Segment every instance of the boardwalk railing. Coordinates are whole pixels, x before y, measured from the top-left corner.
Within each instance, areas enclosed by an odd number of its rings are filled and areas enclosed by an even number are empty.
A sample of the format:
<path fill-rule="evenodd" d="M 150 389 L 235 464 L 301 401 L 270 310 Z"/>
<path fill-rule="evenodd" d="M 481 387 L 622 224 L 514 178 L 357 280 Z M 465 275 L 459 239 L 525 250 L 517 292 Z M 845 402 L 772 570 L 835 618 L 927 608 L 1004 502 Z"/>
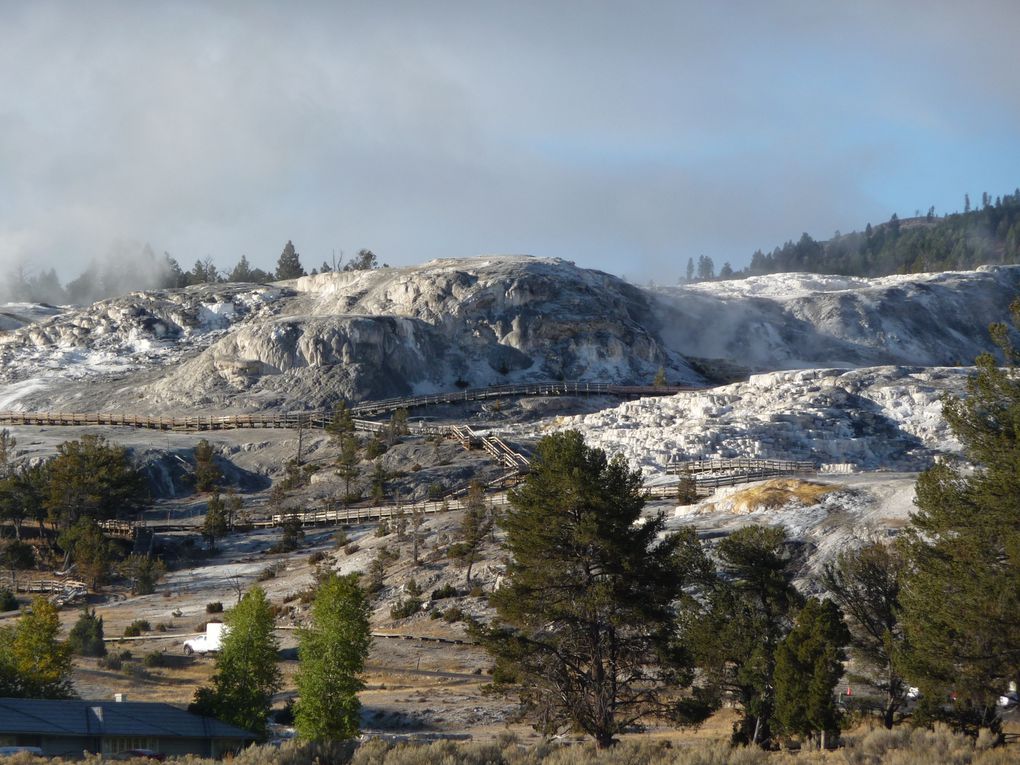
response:
<path fill-rule="evenodd" d="M 817 464 L 813 461 L 803 461 L 767 459 L 737 458 L 731 459 L 697 460 L 674 460 L 667 467 L 667 472 L 673 474 L 730 471 L 748 472 L 753 471 L 764 472 L 768 471 L 790 473 L 817 472 Z"/>
<path fill-rule="evenodd" d="M 319 410 L 306 412 L 241 414 L 216 416 L 158 417 L 109 412 L 90 413 L 44 412 L 42 413 L 0 411 L 0 425 L 45 426 L 119 426 L 168 431 L 182 431 L 186 432 L 237 429 L 272 428 L 325 428 L 332 419 L 332 412 Z M 693 389 L 669 386 L 625 386 L 596 383 L 550 382 L 468 389 L 454 392 L 378 400 L 354 404 L 349 408 L 353 415 L 370 415 L 431 405 L 517 396 L 570 395 L 660 396 Z M 412 432 L 427 435 L 449 433 L 449 427 L 412 422 L 408 427 Z M 355 423 L 359 430 L 385 430 L 386 424 L 358 418 Z"/>

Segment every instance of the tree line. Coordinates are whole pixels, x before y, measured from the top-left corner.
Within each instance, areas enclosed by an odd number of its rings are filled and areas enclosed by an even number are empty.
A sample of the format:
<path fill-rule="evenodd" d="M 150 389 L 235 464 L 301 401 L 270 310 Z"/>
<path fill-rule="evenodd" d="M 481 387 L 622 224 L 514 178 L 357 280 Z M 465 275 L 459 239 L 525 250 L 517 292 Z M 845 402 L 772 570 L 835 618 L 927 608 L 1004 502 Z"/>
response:
<path fill-rule="evenodd" d="M 1020 470 L 1020 354 L 1010 346 L 1005 324 L 991 328 L 1010 365 L 1001 368 L 991 354 L 980 356 L 964 397 L 945 400 L 944 415 L 963 447 L 966 463 L 941 462 L 919 476 L 910 527 L 894 542 L 878 540 L 844 553 L 827 566 L 812 598 L 792 585 L 804 561 L 781 527 L 747 526 L 714 543 L 700 541 L 690 526 L 667 534 L 663 517 L 644 518 L 641 477 L 619 455 L 611 460 L 572 430 L 542 439 L 525 483 L 510 493 L 511 508 L 502 521 L 510 554 L 505 580 L 491 598 L 497 617 L 472 629 L 495 658 L 494 686 L 519 695 L 522 712 L 545 732 L 579 728 L 603 748 L 651 718 L 695 725 L 726 702 L 739 710 L 733 741 L 769 747 L 785 736 L 824 743 L 835 741 L 844 719 L 835 691 L 852 657 L 851 683 L 863 680 L 881 692 L 880 713 L 887 728 L 903 718 L 908 704 L 915 725 L 943 721 L 974 735 L 983 727 L 1001 735 L 1000 699 L 1020 677 Z M 1013 304 L 1014 323 L 1020 325 L 1020 303 Z"/>
<path fill-rule="evenodd" d="M 292 241 L 288 241 L 277 261 L 275 269 L 267 271 L 252 265 L 244 254 L 232 268 L 220 270 L 211 257 L 199 258 L 189 270 L 185 268 L 167 252 L 159 255 L 147 244 L 138 251 L 120 246 L 102 260 L 95 260 L 78 276 L 63 285 L 54 268 L 33 271 L 21 263 L 8 272 L 0 288 L 0 301 L 57 304 L 84 304 L 142 289 L 170 289 L 210 283 L 263 283 L 337 271 L 355 271 L 386 267 L 370 249 L 361 249 L 345 263 L 343 255 L 307 272 Z"/>
<path fill-rule="evenodd" d="M 894 213 L 887 222 L 873 226 L 869 223 L 863 231 L 835 235 L 827 241 L 817 240 L 805 233 L 795 242 L 789 241 L 767 253 L 759 249 L 753 253 L 750 263 L 745 269 L 734 270 L 728 262 L 716 273 L 713 259 L 704 255 L 688 259 L 685 276 L 688 283 L 787 272 L 803 272 L 865 277 L 953 270 L 969 270 L 981 265 L 1020 263 L 1020 187 L 1013 192 L 993 197 L 983 192 L 980 205 L 972 207 L 969 195 L 964 194 L 964 211 L 938 217 L 932 207 L 923 216 L 918 210 L 915 217 L 902 220 Z"/>

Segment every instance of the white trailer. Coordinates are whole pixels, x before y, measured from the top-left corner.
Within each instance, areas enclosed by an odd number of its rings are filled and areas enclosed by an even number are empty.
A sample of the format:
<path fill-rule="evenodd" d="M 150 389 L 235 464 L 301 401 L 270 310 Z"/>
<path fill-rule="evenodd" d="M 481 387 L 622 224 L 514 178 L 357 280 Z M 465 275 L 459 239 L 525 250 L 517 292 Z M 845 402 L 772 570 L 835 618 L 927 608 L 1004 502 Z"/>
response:
<path fill-rule="evenodd" d="M 183 650 L 186 655 L 199 654 L 204 654 L 219 651 L 221 647 L 222 639 L 227 633 L 228 629 L 223 623 L 217 622 L 211 622 L 206 625 L 206 634 L 185 641 Z"/>

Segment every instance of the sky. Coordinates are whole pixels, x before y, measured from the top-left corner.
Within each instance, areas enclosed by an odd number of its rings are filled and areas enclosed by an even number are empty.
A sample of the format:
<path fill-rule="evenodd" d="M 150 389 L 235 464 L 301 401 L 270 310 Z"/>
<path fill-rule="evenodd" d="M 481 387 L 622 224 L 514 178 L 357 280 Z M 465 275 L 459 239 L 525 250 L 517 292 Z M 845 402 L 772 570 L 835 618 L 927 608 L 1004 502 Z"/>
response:
<path fill-rule="evenodd" d="M 63 2 L 0 0 L 0 267 L 56 268 L 65 279 L 78 274 L 91 259 L 139 242 L 169 253 L 186 267 L 207 256 L 227 269 L 244 253 L 254 265 L 272 269 L 287 240 L 293 240 L 306 268 L 367 246 L 391 266 L 500 252 L 562 258 L 641 281 L 673 282 L 699 254 L 742 267 L 756 248 L 768 250 L 806 232 L 819 239 L 935 206 L 937 214 L 961 210 L 964 192 L 1000 194 L 1020 186 L 1020 85 L 1015 78 L 1020 6 L 1015 0 L 897 2 L 557 0 L 386 2 Z"/>

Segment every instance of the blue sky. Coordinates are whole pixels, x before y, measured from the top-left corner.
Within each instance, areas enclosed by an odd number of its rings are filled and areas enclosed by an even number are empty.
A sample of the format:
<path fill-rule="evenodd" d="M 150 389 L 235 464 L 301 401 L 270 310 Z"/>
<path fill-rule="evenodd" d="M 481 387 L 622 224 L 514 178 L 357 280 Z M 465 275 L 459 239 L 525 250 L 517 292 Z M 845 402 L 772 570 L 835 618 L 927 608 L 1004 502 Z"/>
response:
<path fill-rule="evenodd" d="M 391 265 L 500 252 L 562 257 L 638 280 L 674 281 L 693 255 L 744 266 L 755 248 L 769 249 L 806 231 L 819 239 L 935 205 L 937 213 L 961 209 L 964 192 L 1000 194 L 1020 186 L 1020 87 L 1015 80 L 1015 42 L 1020 32 L 1020 4 L 1012 1 L 940 2 L 625 2 L 149 3 L 0 2 L 0 265 L 57 266 L 66 276 L 124 243 L 147 242 L 187 265 L 207 256 L 227 268 L 244 253 L 255 264 L 270 268 L 290 238 L 310 268 L 337 252 L 369 247 Z"/>

